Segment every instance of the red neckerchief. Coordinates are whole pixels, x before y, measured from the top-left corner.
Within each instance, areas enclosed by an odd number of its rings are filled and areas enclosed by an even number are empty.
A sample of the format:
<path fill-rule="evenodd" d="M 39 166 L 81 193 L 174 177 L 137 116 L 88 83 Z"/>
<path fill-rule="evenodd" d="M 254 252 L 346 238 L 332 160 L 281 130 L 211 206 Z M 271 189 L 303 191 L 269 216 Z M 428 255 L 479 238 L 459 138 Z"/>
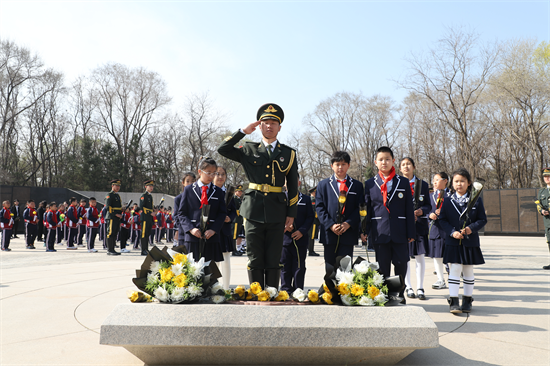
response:
<path fill-rule="evenodd" d="M 388 192 L 387 187 L 387 183 L 392 180 L 395 176 L 395 167 L 392 167 L 389 176 L 385 179 L 384 176 L 380 171 L 379 174 L 380 178 L 383 180 L 383 184 L 380 187 L 383 198 L 383 203 L 389 213 L 389 209 L 386 204 L 387 204 L 387 196 Z"/>
<path fill-rule="evenodd" d="M 202 208 L 204 204 L 208 205 L 208 200 L 207 193 L 208 187 L 207 185 L 204 185 L 200 188 L 202 189 L 201 200 L 201 204 L 200 208 Z"/>
<path fill-rule="evenodd" d="M 410 186 L 412 194 L 413 198 L 414 196 L 414 188 L 415 182 L 410 182 Z"/>

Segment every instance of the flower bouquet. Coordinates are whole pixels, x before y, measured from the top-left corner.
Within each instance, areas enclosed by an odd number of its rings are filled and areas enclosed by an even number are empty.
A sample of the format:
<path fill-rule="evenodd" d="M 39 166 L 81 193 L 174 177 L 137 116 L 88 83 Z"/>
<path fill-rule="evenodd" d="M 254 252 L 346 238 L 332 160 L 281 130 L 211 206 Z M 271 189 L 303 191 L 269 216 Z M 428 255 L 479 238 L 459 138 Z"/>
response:
<path fill-rule="evenodd" d="M 192 256 L 187 256 L 185 252 L 185 247 L 179 246 L 173 250 L 166 247 L 161 251 L 157 247 L 153 247 L 146 258 L 140 270 L 136 270 L 136 278 L 133 279 L 134 284 L 141 290 L 161 302 L 166 303 L 176 303 L 193 302 L 198 301 L 201 297 L 206 296 L 207 290 L 215 283 L 217 278 L 221 277 L 219 270 L 214 262 L 205 262 L 203 257 L 196 263 Z"/>
<path fill-rule="evenodd" d="M 248 289 L 244 286 L 240 285 L 230 292 L 227 297 L 231 300 L 236 301 L 245 301 L 276 302 L 283 302 L 289 300 L 290 296 L 286 291 L 278 291 L 275 287 L 266 286 L 264 290 L 258 282 L 253 282 Z M 220 294 L 220 290 L 218 290 L 218 295 Z M 216 302 L 214 298 L 211 299 Z"/>

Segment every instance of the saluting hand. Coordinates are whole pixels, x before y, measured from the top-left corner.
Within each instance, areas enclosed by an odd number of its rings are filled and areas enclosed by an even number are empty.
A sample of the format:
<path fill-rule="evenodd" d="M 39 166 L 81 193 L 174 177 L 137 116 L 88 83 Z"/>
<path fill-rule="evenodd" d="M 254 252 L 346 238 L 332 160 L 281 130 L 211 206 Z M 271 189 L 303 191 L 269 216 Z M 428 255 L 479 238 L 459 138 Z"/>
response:
<path fill-rule="evenodd" d="M 261 122 L 262 121 L 257 121 L 250 124 L 242 130 L 246 134 L 250 134 L 255 131 L 257 127 Z"/>

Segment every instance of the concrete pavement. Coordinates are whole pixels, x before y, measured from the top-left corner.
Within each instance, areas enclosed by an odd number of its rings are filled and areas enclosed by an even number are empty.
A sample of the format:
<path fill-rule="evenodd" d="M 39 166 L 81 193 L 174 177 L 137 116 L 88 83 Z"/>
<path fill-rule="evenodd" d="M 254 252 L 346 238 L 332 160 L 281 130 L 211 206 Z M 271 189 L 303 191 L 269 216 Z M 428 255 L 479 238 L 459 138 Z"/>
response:
<path fill-rule="evenodd" d="M 134 289 L 131 279 L 143 260 L 138 252 L 117 256 L 107 256 L 103 250 L 98 253 L 89 253 L 83 248 L 70 252 L 57 245 L 58 253 L 46 253 L 40 242 L 35 250 L 26 250 L 22 239 L 15 239 L 11 243 L 12 252 L 0 252 L 0 365 L 143 365 L 140 361 L 122 348 L 99 345 L 99 329 L 103 321 L 118 303 L 126 302 L 126 291 Z M 481 244 L 487 264 L 475 267 L 476 281 L 472 314 L 450 315 L 447 302 L 448 290 L 433 290 L 430 285 L 436 281 L 432 259 L 427 259 L 425 285 L 427 300 L 409 299 L 407 305 L 423 307 L 438 326 L 440 347 L 435 349 L 416 350 L 397 365 L 550 365 L 550 310 L 549 271 L 542 270 L 542 266 L 549 264 L 548 248 L 543 237 L 481 237 Z M 324 266 L 322 257 L 307 257 L 306 287 L 318 288 L 322 281 Z M 247 284 L 246 257 L 232 257 L 232 285 Z M 365 249 L 355 249 L 355 255 L 365 255 Z M 322 255 L 322 245 L 315 248 Z"/>

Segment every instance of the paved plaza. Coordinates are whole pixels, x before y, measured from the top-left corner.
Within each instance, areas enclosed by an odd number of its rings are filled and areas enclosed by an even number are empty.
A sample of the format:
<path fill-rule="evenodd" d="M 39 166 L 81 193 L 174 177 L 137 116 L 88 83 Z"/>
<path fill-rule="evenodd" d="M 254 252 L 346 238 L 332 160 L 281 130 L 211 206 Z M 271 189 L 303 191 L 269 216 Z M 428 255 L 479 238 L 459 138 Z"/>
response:
<path fill-rule="evenodd" d="M 100 325 L 117 304 L 130 301 L 126 298 L 127 291 L 135 289 L 131 281 L 143 260 L 138 251 L 118 256 L 106 256 L 104 249 L 97 253 L 89 253 L 84 249 L 68 251 L 58 244 L 56 253 L 46 253 L 40 242 L 35 250 L 26 250 L 23 239 L 14 239 L 11 244 L 12 252 L 0 252 L 0 310 L 1 314 L 0 353 L 0 365 L 144 365 L 123 348 L 99 345 Z M 550 365 L 550 272 L 541 268 L 550 263 L 547 246 L 543 237 L 502 237 L 490 236 L 481 238 L 481 245 L 486 261 L 485 265 L 475 267 L 476 283 L 474 293 L 473 312 L 468 316 L 450 314 L 447 302 L 448 290 L 433 290 L 430 285 L 436 281 L 432 259 L 427 259 L 425 286 L 427 300 L 408 299 L 408 306 L 422 306 L 439 328 L 440 346 L 434 349 L 416 350 L 397 365 Z M 319 288 L 324 274 L 324 265 L 322 257 L 307 257 L 306 287 Z M 232 257 L 232 285 L 247 284 L 246 257 Z M 365 256 L 365 249 L 356 249 L 354 254 Z M 322 246 L 317 245 L 316 250 L 322 254 Z M 170 311 L 170 307 L 183 305 L 166 305 L 166 311 Z M 417 282 L 413 274 L 413 285 Z"/>

